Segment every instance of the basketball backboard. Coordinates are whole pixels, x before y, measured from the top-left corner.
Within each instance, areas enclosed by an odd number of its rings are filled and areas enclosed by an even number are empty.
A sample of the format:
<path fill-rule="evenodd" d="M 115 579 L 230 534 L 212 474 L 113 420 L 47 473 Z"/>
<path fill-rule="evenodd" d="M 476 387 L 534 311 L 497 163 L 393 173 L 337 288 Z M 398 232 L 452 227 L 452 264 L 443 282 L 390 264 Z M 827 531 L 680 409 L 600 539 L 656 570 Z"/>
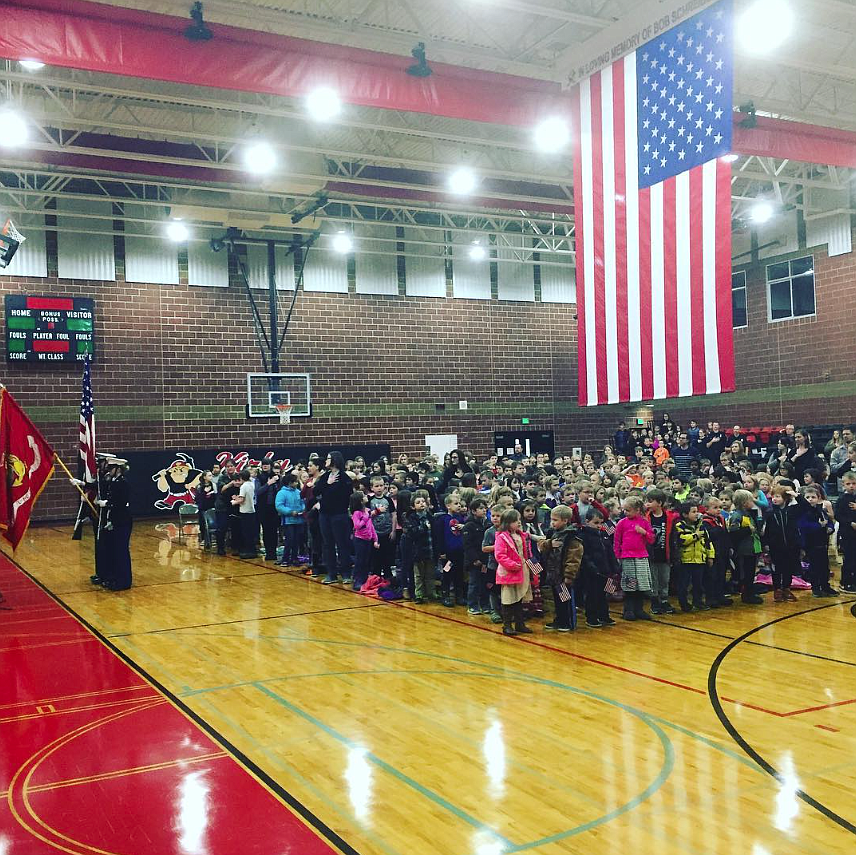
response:
<path fill-rule="evenodd" d="M 291 418 L 311 417 L 312 411 L 310 375 L 293 373 L 247 373 L 247 414 L 249 418 L 279 418 L 277 404 L 292 404 Z"/>

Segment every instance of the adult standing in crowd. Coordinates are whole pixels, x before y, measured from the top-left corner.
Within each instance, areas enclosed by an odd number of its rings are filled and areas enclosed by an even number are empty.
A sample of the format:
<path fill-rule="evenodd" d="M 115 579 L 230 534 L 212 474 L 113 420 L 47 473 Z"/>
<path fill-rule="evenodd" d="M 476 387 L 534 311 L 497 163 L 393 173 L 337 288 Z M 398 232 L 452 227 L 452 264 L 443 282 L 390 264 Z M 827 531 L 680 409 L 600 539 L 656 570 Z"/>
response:
<path fill-rule="evenodd" d="M 721 429 L 719 422 L 714 421 L 711 426 L 711 430 L 708 434 L 704 443 L 704 452 L 703 456 L 710 460 L 716 465 L 719 461 L 721 455 L 726 448 L 727 440 L 727 436 Z"/>
<path fill-rule="evenodd" d="M 788 458 L 794 468 L 795 476 L 801 484 L 804 472 L 808 469 L 824 470 L 825 466 L 817 456 L 811 445 L 811 437 L 805 429 L 799 429 L 794 432 L 794 448 Z"/>
<path fill-rule="evenodd" d="M 626 428 L 626 423 L 621 421 L 613 438 L 613 448 L 616 454 L 628 455 L 631 451 L 631 434 Z"/>
<path fill-rule="evenodd" d="M 834 447 L 829 455 L 829 468 L 833 474 L 843 466 L 848 460 L 848 451 L 849 447 L 854 441 L 854 433 L 851 427 L 844 427 L 841 432 L 842 442 Z M 840 478 L 837 478 L 837 491 L 839 495 L 843 490 L 843 484 Z"/>
<path fill-rule="evenodd" d="M 315 491 L 315 485 L 317 481 L 324 473 L 323 462 L 320 457 L 310 457 L 306 467 L 307 477 L 301 488 L 301 497 L 304 501 L 309 543 L 310 565 L 309 571 L 312 576 L 319 576 L 324 574 L 323 549 L 323 542 L 319 516 L 320 504 Z M 407 456 L 402 454 L 399 458 Z"/>
<path fill-rule="evenodd" d="M 453 449 L 449 454 L 449 461 L 443 472 L 440 482 L 437 486 L 437 493 L 442 494 L 446 492 L 452 480 L 455 479 L 460 480 L 464 474 L 473 472 L 472 467 L 467 463 L 463 452 L 458 449 Z"/>
<path fill-rule="evenodd" d="M 350 498 L 353 488 L 350 476 L 346 470 L 343 455 L 337 451 L 332 451 L 327 456 L 325 463 L 325 472 L 316 480 L 313 490 L 319 501 L 319 522 L 323 545 L 324 564 L 328 573 L 323 584 L 334 584 L 340 574 L 344 583 L 351 582 L 352 557 L 351 552 L 351 524 L 348 511 Z"/>
<path fill-rule="evenodd" d="M 261 527 L 266 561 L 276 561 L 280 523 L 280 518 L 276 508 L 276 497 L 280 487 L 280 474 L 273 469 L 270 463 L 266 461 L 263 465 L 257 478 L 258 488 L 256 496 L 257 506 L 257 513 Z"/>
<path fill-rule="evenodd" d="M 231 530 L 231 548 L 235 554 L 239 554 L 241 541 L 238 506 L 231 501 L 237 496 L 242 482 L 238 477 L 235 463 L 230 460 L 225 465 L 217 482 L 217 496 L 215 503 L 217 526 L 216 533 L 217 553 L 222 556 L 226 556 L 226 536 L 227 530 Z"/>

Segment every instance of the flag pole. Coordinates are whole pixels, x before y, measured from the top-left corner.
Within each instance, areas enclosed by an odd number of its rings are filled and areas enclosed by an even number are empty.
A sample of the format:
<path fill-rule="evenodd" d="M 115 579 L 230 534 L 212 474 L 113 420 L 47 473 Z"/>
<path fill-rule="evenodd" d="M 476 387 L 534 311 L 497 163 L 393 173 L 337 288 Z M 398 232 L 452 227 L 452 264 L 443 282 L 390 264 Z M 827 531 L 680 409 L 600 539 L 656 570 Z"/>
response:
<path fill-rule="evenodd" d="M 75 487 L 79 492 L 83 500 L 89 505 L 93 512 L 97 514 L 98 510 L 88 497 L 85 492 L 76 482 L 76 480 L 69 469 L 57 453 L 54 453 L 55 462 L 59 464 Z"/>

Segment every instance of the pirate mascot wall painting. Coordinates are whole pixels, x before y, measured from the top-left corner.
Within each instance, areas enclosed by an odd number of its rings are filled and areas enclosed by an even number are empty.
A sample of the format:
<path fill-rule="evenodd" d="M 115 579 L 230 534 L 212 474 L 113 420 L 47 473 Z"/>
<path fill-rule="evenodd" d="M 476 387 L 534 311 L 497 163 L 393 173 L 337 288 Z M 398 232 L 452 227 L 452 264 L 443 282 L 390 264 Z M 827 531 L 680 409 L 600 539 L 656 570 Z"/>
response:
<path fill-rule="evenodd" d="M 161 510 L 173 510 L 184 504 L 193 504 L 195 500 L 193 492 L 198 485 L 203 471 L 196 468 L 192 457 L 185 454 L 179 453 L 171 464 L 153 475 L 152 480 L 156 483 L 159 490 L 166 495 L 155 503 L 155 507 Z"/>

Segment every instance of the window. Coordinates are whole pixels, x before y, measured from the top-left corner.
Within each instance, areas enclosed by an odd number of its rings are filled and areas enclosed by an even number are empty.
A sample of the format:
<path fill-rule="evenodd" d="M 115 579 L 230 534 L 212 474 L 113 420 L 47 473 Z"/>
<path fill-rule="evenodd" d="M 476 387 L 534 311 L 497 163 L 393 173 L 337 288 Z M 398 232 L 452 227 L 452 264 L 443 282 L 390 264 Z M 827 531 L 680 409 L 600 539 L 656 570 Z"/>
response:
<path fill-rule="evenodd" d="M 809 256 L 767 266 L 769 321 L 775 321 L 815 315 L 815 305 L 814 258 Z"/>
<path fill-rule="evenodd" d="M 746 272 L 738 272 L 732 274 L 732 301 L 733 329 L 748 327 L 746 284 Z"/>

